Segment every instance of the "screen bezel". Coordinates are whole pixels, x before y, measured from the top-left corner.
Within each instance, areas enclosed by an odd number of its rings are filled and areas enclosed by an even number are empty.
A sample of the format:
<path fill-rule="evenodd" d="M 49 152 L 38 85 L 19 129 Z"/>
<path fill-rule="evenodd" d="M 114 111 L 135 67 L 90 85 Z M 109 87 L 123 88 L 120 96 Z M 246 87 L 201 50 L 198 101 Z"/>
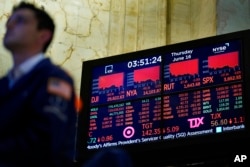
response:
<path fill-rule="evenodd" d="M 230 133 L 225 133 L 191 137 L 175 140 L 166 140 L 140 144 L 125 145 L 121 147 L 128 151 L 133 159 L 135 164 L 154 165 L 167 163 L 169 164 L 184 163 L 191 163 L 197 161 L 204 161 L 218 158 L 221 159 L 225 158 L 229 159 L 237 153 L 242 154 L 246 152 L 246 145 L 247 141 L 250 137 L 250 122 L 247 103 L 250 101 L 250 91 L 247 85 L 250 85 L 250 64 L 247 62 L 250 62 L 250 50 L 248 49 L 250 45 L 250 31 L 247 30 L 210 37 L 184 42 L 134 52 L 117 55 L 83 62 L 80 95 L 84 103 L 83 108 L 79 113 L 78 118 L 77 131 L 76 160 L 81 163 L 85 161 L 99 150 L 89 150 L 85 147 L 87 146 L 89 115 L 90 102 L 92 78 L 91 77 L 91 70 L 96 67 L 112 63 L 118 63 L 124 61 L 132 60 L 136 58 L 143 58 L 161 53 L 165 53 L 175 51 L 201 47 L 218 43 L 240 40 L 242 43 L 241 53 L 243 78 L 243 106 L 246 116 L 245 120 L 246 128 L 242 131 L 230 131 Z M 231 151 L 228 151 L 229 147 Z M 163 154 L 159 152 L 165 152 Z"/>

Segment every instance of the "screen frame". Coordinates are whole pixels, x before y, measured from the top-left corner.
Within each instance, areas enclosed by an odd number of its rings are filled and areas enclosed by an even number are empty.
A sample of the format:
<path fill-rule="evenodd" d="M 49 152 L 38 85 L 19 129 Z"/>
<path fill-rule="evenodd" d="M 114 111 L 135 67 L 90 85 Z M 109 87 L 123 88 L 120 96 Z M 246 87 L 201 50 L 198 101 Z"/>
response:
<path fill-rule="evenodd" d="M 166 140 L 147 143 L 121 146 L 121 147 L 129 152 L 135 164 L 147 166 L 167 164 L 175 164 L 201 162 L 214 160 L 218 159 L 219 160 L 231 161 L 233 156 L 236 154 L 243 154 L 247 152 L 246 146 L 247 142 L 250 138 L 250 122 L 249 113 L 246 112 L 245 122 L 247 127 L 242 131 L 233 131 L 229 133 L 224 133 L 213 135 L 198 136 L 175 140 Z M 92 78 L 91 77 L 91 69 L 100 66 L 112 63 L 119 63 L 119 62 L 148 57 L 154 55 L 175 51 L 201 47 L 218 43 L 233 41 L 239 39 L 242 43 L 242 52 L 243 92 L 244 99 L 243 100 L 243 107 L 245 111 L 250 110 L 250 106 L 246 106 L 250 99 L 250 87 L 246 86 L 250 84 L 250 58 L 250 49 L 248 49 L 250 45 L 250 30 L 245 30 L 241 31 L 188 41 L 154 48 L 107 57 L 92 60 L 84 61 L 82 65 L 82 71 L 80 95 L 83 101 L 83 107 L 78 116 L 76 144 L 76 161 L 80 163 L 80 164 L 87 160 L 99 150 L 89 150 L 86 148 L 88 135 L 89 114 Z M 231 151 L 228 151 L 229 146 Z"/>

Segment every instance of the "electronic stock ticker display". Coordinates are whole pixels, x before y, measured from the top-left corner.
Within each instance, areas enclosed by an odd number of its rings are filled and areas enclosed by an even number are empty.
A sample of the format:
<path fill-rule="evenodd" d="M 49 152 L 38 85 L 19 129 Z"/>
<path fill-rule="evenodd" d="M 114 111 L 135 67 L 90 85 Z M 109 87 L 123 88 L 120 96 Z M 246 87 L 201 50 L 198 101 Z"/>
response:
<path fill-rule="evenodd" d="M 90 104 L 87 149 L 91 150 L 114 146 L 118 146 L 161 141 L 165 141 L 204 135 L 210 135 L 227 132 L 241 130 L 245 128 L 245 114 L 243 108 L 243 82 L 241 54 L 242 51 L 241 40 L 231 40 L 224 42 L 181 50 L 170 51 L 165 53 L 161 53 L 112 63 L 94 67 L 91 72 L 91 95 L 89 98 Z"/>

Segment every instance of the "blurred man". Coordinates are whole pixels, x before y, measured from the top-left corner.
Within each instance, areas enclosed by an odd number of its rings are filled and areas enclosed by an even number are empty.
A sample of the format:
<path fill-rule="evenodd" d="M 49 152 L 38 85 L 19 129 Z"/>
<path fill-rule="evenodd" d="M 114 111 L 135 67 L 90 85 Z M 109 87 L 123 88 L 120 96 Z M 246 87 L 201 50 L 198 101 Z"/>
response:
<path fill-rule="evenodd" d="M 73 166 L 74 149 L 75 142 L 76 110 L 74 104 L 75 100 L 75 96 L 73 79 L 62 69 L 54 64 L 44 55 L 53 38 L 55 26 L 53 21 L 49 15 L 43 10 L 29 3 L 22 2 L 13 8 L 12 13 L 6 24 L 6 31 L 3 42 L 6 49 L 10 51 L 13 59 L 13 66 L 7 75 L 0 79 L 0 167 L 25 167 L 29 166 L 38 167 L 69 167 Z"/>

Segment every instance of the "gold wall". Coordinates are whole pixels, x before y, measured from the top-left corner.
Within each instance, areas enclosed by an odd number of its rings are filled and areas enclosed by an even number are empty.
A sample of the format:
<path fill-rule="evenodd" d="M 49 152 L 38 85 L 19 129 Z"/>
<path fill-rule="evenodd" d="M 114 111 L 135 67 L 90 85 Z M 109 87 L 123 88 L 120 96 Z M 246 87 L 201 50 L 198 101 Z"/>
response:
<path fill-rule="evenodd" d="M 242 11 L 242 7 L 249 5 L 249 0 L 237 0 L 233 1 L 234 6 L 227 2 L 232 0 L 75 0 L 71 1 L 67 0 L 27 0 L 45 8 L 55 20 L 57 28 L 54 40 L 47 54 L 56 63 L 68 71 L 73 77 L 75 81 L 77 94 L 80 92 L 82 62 L 88 60 L 131 52 L 179 42 L 216 35 L 218 30 L 218 18 L 225 22 L 232 17 L 226 18 L 222 16 L 227 14 L 227 7 L 223 5 L 230 6 L 230 14 Z M 10 13 L 13 4 L 20 2 L 20 0 L 1 0 L 0 11 L 0 39 L 2 40 L 5 30 L 5 23 Z M 0 76 L 4 75 L 11 67 L 12 63 L 10 54 L 5 50 L 1 43 L 0 48 Z M 221 6 L 220 10 L 222 17 L 218 16 L 218 6 Z M 236 31 L 238 28 L 228 29 L 227 27 L 226 31 Z M 244 11 L 249 12 L 250 8 L 244 8 Z M 249 15 L 245 16 L 250 20 Z M 225 25 L 230 27 L 230 23 Z M 220 29 L 222 34 L 224 29 Z M 247 25 L 250 25 L 248 21 Z"/>

